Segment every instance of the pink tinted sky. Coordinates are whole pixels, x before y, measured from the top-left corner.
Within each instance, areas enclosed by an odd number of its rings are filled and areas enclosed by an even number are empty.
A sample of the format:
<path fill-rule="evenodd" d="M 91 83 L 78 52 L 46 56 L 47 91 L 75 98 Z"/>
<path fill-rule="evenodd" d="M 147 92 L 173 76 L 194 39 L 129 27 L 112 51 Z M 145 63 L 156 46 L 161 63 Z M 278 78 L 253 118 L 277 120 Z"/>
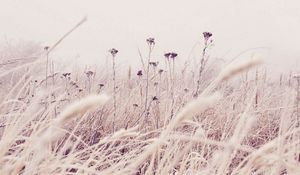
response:
<path fill-rule="evenodd" d="M 100 0 L 14 0 L 0 0 L 0 37 L 30 40 L 38 41 L 45 45 L 52 44 L 84 16 L 88 15 L 88 22 L 69 37 L 56 51 L 56 55 L 68 60 L 80 55 L 80 60 L 89 63 L 106 59 L 108 48 L 115 47 L 120 50 L 119 56 L 121 65 L 126 65 L 128 61 L 133 64 L 138 64 L 137 46 L 146 52 L 146 46 L 145 39 L 151 36 L 156 38 L 157 42 L 156 51 L 154 55 L 158 60 L 164 52 L 171 50 L 178 52 L 182 60 L 187 58 L 194 44 L 201 39 L 203 31 L 209 31 L 214 34 L 215 46 L 212 51 L 213 56 L 229 59 L 247 49 L 251 48 L 264 47 L 250 52 L 240 58 L 247 57 L 251 54 L 266 58 L 266 62 L 272 64 L 277 71 L 287 68 L 297 69 L 300 56 L 300 2 L 296 0 L 228 0 L 224 1 L 216 0 L 190 0 L 184 1 L 180 0 L 112 0 L 108 1 Z M 200 45 L 192 55 L 197 55 L 202 50 Z"/>

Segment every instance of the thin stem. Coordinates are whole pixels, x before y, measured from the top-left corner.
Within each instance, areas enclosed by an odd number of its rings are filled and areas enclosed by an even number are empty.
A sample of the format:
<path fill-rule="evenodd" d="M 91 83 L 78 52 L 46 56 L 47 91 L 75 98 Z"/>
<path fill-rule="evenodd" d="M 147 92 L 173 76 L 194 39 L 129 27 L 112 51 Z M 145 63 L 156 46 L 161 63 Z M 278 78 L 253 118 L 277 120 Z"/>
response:
<path fill-rule="evenodd" d="M 115 63 L 115 56 L 113 56 L 113 105 L 114 109 L 113 118 L 113 133 L 115 132 L 115 128 L 116 112 L 117 107 L 116 102 L 116 78 Z"/>
<path fill-rule="evenodd" d="M 200 83 L 201 77 L 205 67 L 206 62 L 205 59 L 206 55 L 206 51 L 208 47 L 208 40 L 205 40 L 205 45 L 202 52 L 202 56 L 201 60 L 200 64 L 201 63 L 198 76 L 197 84 L 196 93 L 195 91 L 195 96 L 198 96 L 199 91 L 200 87 Z"/>
<path fill-rule="evenodd" d="M 149 45 L 149 53 L 147 62 L 146 77 L 146 81 L 145 96 L 145 106 L 144 110 L 146 113 L 146 119 L 148 116 L 148 108 L 147 110 L 148 103 L 148 99 L 149 83 L 149 74 L 150 60 L 152 49 L 151 45 Z"/>
<path fill-rule="evenodd" d="M 45 78 L 46 84 L 46 88 L 47 90 L 47 85 L 48 71 L 49 58 L 49 54 L 47 51 L 46 60 L 47 58 L 46 65 L 46 69 Z"/>
<path fill-rule="evenodd" d="M 171 96 L 172 100 L 171 107 L 171 120 L 174 114 L 174 107 L 175 103 L 174 94 L 175 78 L 175 59 L 173 59 L 173 65 L 172 70 L 173 68 L 171 75 L 172 75 L 171 78 L 172 85 L 171 88 Z"/>

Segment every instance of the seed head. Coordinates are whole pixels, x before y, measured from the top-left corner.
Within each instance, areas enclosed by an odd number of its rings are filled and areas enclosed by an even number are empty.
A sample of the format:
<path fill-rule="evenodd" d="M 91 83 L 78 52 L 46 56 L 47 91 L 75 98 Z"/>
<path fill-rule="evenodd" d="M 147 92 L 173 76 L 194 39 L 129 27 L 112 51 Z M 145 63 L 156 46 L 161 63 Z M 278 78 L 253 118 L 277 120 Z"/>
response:
<path fill-rule="evenodd" d="M 137 73 L 138 76 L 142 76 L 143 75 L 142 70 L 139 70 Z"/>
<path fill-rule="evenodd" d="M 72 74 L 70 73 L 64 73 L 62 74 L 65 78 L 70 76 Z"/>
<path fill-rule="evenodd" d="M 138 104 L 133 104 L 134 107 L 138 107 Z"/>
<path fill-rule="evenodd" d="M 163 55 L 167 58 L 170 58 L 171 53 L 166 53 Z"/>
<path fill-rule="evenodd" d="M 48 51 L 50 47 L 49 46 L 45 46 L 44 49 L 46 51 Z"/>
<path fill-rule="evenodd" d="M 92 71 L 87 71 L 86 73 L 87 77 L 89 77 L 93 76 L 94 72 Z"/>
<path fill-rule="evenodd" d="M 157 101 L 158 99 L 155 95 L 152 99 L 153 101 Z"/>
<path fill-rule="evenodd" d="M 165 53 L 164 56 L 168 59 L 174 59 L 179 55 L 177 53 L 173 52 L 167 52 L 169 53 Z"/>
<path fill-rule="evenodd" d="M 110 49 L 109 51 L 112 55 L 114 58 L 115 56 L 118 52 L 118 50 L 114 48 Z"/>
<path fill-rule="evenodd" d="M 149 62 L 150 65 L 154 67 L 157 67 L 159 63 L 160 62 Z"/>
<path fill-rule="evenodd" d="M 155 44 L 155 38 L 151 37 L 146 40 L 149 46 L 154 46 Z"/>
<path fill-rule="evenodd" d="M 170 58 L 175 59 L 173 58 L 177 57 L 178 54 L 176 53 L 172 52 L 170 56 Z"/>
<path fill-rule="evenodd" d="M 207 40 L 212 36 L 212 33 L 208 32 L 203 32 L 204 39 Z"/>

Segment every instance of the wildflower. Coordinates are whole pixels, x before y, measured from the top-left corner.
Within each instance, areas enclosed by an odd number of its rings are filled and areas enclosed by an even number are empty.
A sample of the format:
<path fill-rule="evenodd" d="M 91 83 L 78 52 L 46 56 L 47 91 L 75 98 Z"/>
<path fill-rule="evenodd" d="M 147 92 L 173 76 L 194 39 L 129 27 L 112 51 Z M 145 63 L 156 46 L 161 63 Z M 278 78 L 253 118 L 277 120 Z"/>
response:
<path fill-rule="evenodd" d="M 171 54 L 172 53 L 166 53 L 163 55 L 167 58 L 169 58 Z"/>
<path fill-rule="evenodd" d="M 76 82 L 72 81 L 69 83 L 73 86 L 77 86 Z"/>
<path fill-rule="evenodd" d="M 118 50 L 114 48 L 110 49 L 109 51 L 112 55 L 114 58 L 115 56 L 118 52 Z"/>
<path fill-rule="evenodd" d="M 50 47 L 49 46 L 45 46 L 44 49 L 46 51 L 48 51 Z"/>
<path fill-rule="evenodd" d="M 65 77 L 68 77 L 72 74 L 70 73 L 63 73 L 62 75 Z"/>
<path fill-rule="evenodd" d="M 175 59 L 173 58 L 177 57 L 178 54 L 176 53 L 172 52 L 170 56 L 170 58 Z"/>
<path fill-rule="evenodd" d="M 178 54 L 174 52 L 167 52 L 169 53 L 165 53 L 164 55 L 167 59 L 171 59 L 169 58 L 174 59 L 176 59 L 174 58 L 178 56 Z"/>
<path fill-rule="evenodd" d="M 185 88 L 184 91 L 185 93 L 189 92 L 189 89 Z"/>
<path fill-rule="evenodd" d="M 153 101 L 157 101 L 158 99 L 155 95 L 152 99 Z"/>
<path fill-rule="evenodd" d="M 100 84 L 102 83 L 98 84 L 98 85 L 100 88 L 104 87 L 104 84 Z"/>
<path fill-rule="evenodd" d="M 138 107 L 138 104 L 133 104 L 134 107 Z"/>
<path fill-rule="evenodd" d="M 87 71 L 86 74 L 89 78 L 91 76 L 95 73 L 92 71 Z"/>
<path fill-rule="evenodd" d="M 149 46 L 154 46 L 155 44 L 155 39 L 151 37 L 146 40 Z"/>
<path fill-rule="evenodd" d="M 158 62 L 150 62 L 148 63 L 154 67 L 158 67 L 156 66 L 160 63 Z"/>
<path fill-rule="evenodd" d="M 142 70 L 139 70 L 137 74 L 138 76 L 142 76 L 143 75 Z"/>
<path fill-rule="evenodd" d="M 208 32 L 203 32 L 203 35 L 206 41 L 207 40 L 212 36 L 212 33 Z"/>

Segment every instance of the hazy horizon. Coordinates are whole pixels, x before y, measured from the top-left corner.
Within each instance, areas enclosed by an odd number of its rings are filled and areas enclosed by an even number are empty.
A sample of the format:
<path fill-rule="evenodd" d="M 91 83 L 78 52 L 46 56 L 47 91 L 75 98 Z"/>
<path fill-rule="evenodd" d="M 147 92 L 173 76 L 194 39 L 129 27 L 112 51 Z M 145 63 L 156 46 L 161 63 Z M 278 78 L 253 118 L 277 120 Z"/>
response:
<path fill-rule="evenodd" d="M 212 57 L 229 59 L 248 49 L 258 48 L 246 53 L 245 58 L 253 54 L 265 58 L 267 63 L 272 65 L 278 72 L 286 68 L 297 69 L 298 63 L 300 39 L 298 32 L 300 28 L 300 5 L 299 1 L 265 0 L 244 1 L 230 0 L 225 2 L 221 1 L 160 1 L 156 0 L 150 1 L 140 1 L 136 0 L 124 1 L 98 1 L 94 0 L 86 1 L 64 1 L 54 0 L 50 1 L 42 0 L 13 1 L 3 0 L 0 7 L 0 18 L 2 22 L 0 34 L 1 38 L 29 40 L 40 42 L 44 45 L 51 45 L 83 17 L 87 16 L 89 20 L 62 43 L 55 53 L 61 58 L 70 59 L 80 55 L 80 60 L 84 60 L 87 64 L 100 60 L 104 60 L 107 55 L 107 50 L 114 47 L 119 49 L 119 65 L 126 65 L 128 61 L 132 64 L 139 64 L 138 47 L 145 53 L 147 48 L 144 40 L 148 37 L 155 37 L 157 43 L 154 56 L 159 59 L 165 51 L 175 51 L 179 53 L 179 59 L 186 60 L 192 48 L 197 41 L 202 41 L 202 32 L 207 31 L 212 32 L 215 44 L 211 53 Z M 198 46 L 191 56 L 197 56 L 201 51 L 201 46 Z"/>

